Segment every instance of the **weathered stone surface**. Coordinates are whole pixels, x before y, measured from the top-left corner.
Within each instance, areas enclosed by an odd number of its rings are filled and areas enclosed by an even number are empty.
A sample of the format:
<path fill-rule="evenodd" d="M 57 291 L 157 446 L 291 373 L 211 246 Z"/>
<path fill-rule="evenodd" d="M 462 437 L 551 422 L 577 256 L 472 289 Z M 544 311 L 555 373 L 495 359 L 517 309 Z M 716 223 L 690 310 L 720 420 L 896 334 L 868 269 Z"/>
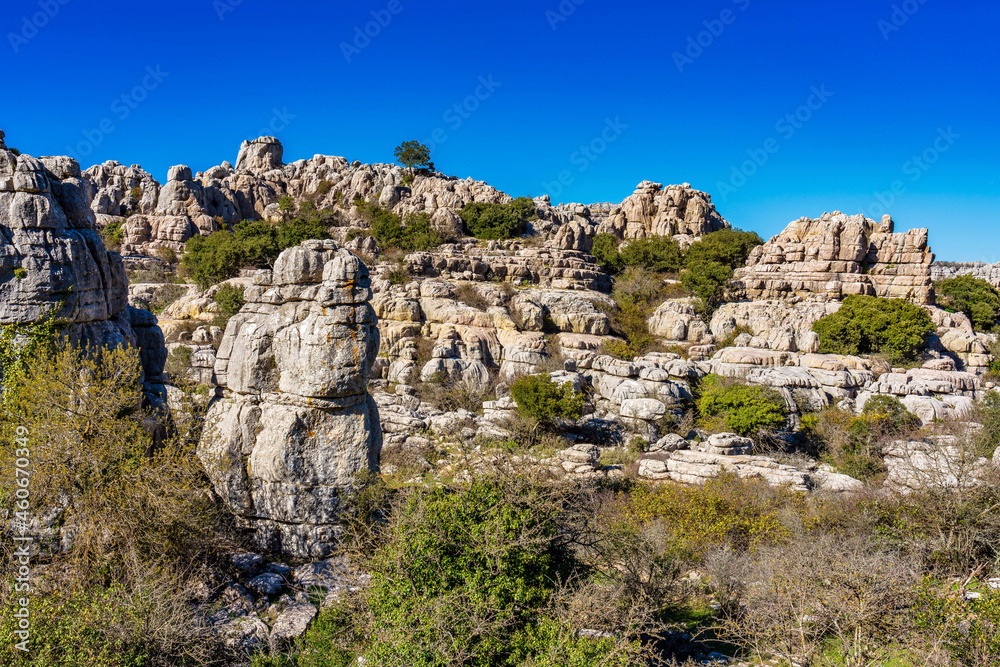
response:
<path fill-rule="evenodd" d="M 685 236 L 689 239 L 730 227 L 729 223 L 717 212 L 709 194 L 691 188 L 690 184 L 671 185 L 664 189 L 662 184 L 644 180 L 636 188 L 634 193 L 611 211 L 606 221 L 602 222 L 596 232 L 614 234 L 620 239 L 637 239 L 652 236 Z"/>
<path fill-rule="evenodd" d="M 297 555 L 325 555 L 335 540 L 338 496 L 360 469 L 377 470 L 382 438 L 377 406 L 366 391 L 367 377 L 378 351 L 379 339 L 376 317 L 371 305 L 368 271 L 358 258 L 331 241 L 310 241 L 281 253 L 272 271 L 259 272 L 252 287 L 246 290 L 247 305 L 229 323 L 218 352 L 215 373 L 226 389 L 226 398 L 212 406 L 198 451 L 218 493 L 254 528 L 261 547 Z"/>
<path fill-rule="evenodd" d="M 886 215 L 880 224 L 859 214 L 850 216 L 835 212 L 825 214 L 817 219 L 802 218 L 789 224 L 783 232 L 752 251 L 745 268 L 737 269 L 735 276 L 738 292 L 750 300 L 783 299 L 820 294 L 836 299 L 853 294 L 908 299 L 920 305 L 934 301 L 929 267 L 935 258 L 927 246 L 927 229 L 911 230 L 904 233 L 893 233 L 893 221 Z"/>

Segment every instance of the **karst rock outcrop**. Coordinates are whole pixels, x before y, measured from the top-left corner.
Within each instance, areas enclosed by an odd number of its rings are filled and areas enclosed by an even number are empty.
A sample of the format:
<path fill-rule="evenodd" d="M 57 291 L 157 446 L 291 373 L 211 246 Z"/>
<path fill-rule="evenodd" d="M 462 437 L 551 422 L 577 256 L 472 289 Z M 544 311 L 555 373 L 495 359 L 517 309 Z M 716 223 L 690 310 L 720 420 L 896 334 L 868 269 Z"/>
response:
<path fill-rule="evenodd" d="M 825 214 L 818 219 L 802 218 L 789 224 L 782 233 L 752 251 L 745 267 L 736 271 L 735 277 L 739 291 L 749 300 L 783 299 L 819 294 L 835 299 L 854 294 L 907 299 L 919 304 L 932 303 L 934 298 L 930 267 L 935 257 L 928 246 L 928 229 L 917 229 L 894 234 L 894 223 L 888 215 L 879 223 L 860 215 L 851 215 L 835 212 Z"/>
<path fill-rule="evenodd" d="M 709 194 L 693 189 L 688 183 L 667 186 L 649 181 L 642 181 L 636 188 L 635 192 L 618 206 L 611 210 L 606 220 L 601 223 L 597 233 L 611 233 L 622 239 L 639 239 L 651 236 L 679 236 L 688 244 L 694 239 L 715 231 L 730 228 L 730 224 L 717 212 Z"/>
<path fill-rule="evenodd" d="M 28 325 L 52 318 L 61 328 L 62 334 L 81 347 L 135 346 L 141 351 L 147 404 L 162 406 L 165 393 L 161 377 L 166 354 L 163 337 L 152 314 L 129 306 L 127 280 L 121 256 L 107 250 L 96 228 L 90 204 L 94 196 L 93 186 L 82 174 L 76 161 L 65 156 L 36 158 L 7 151 L 0 130 L 0 233 L 4 238 L 0 254 L 0 325 Z"/>
<path fill-rule="evenodd" d="M 368 270 L 358 257 L 331 241 L 309 241 L 281 253 L 271 270 L 258 271 L 245 294 L 246 304 L 229 322 L 218 351 L 215 373 L 226 394 L 210 408 L 198 453 L 218 493 L 253 530 L 262 549 L 300 556 L 326 555 L 336 542 L 339 499 L 361 470 L 377 471 L 382 440 L 378 410 L 367 390 L 368 376 L 379 349 L 379 333 L 373 308 Z"/>

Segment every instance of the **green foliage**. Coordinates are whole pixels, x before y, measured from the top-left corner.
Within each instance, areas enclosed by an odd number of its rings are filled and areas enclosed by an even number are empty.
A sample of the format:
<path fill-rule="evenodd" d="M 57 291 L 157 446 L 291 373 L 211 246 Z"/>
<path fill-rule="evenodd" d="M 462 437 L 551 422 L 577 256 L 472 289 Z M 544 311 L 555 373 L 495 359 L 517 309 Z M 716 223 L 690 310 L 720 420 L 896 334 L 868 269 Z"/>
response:
<path fill-rule="evenodd" d="M 933 636 L 942 638 L 956 664 L 965 665 L 977 665 L 996 664 L 1000 659 L 1000 593 L 989 589 L 976 599 L 964 600 L 953 592 L 947 593 L 936 590 L 931 581 L 925 578 L 916 602 L 914 616 L 918 626 Z"/>
<path fill-rule="evenodd" d="M 688 269 L 708 262 L 713 262 L 733 269 L 744 266 L 751 250 L 755 247 L 763 244 L 763 240 L 754 232 L 745 232 L 738 229 L 725 229 L 707 234 L 689 248 L 685 256 L 685 264 Z"/>
<path fill-rule="evenodd" d="M 780 519 L 787 505 L 796 505 L 793 492 L 769 488 L 765 481 L 753 479 L 744 480 L 731 473 L 724 473 L 700 486 L 672 485 L 639 486 L 631 496 L 628 511 L 629 515 L 642 522 L 661 521 L 670 527 L 675 546 L 690 557 L 703 555 L 713 547 L 721 545 L 733 549 L 748 550 L 764 544 L 778 543 L 791 534 Z"/>
<path fill-rule="evenodd" d="M 641 267 L 629 267 L 616 281 L 612 295 L 616 308 L 608 313 L 613 332 L 625 339 L 625 346 L 610 341 L 605 350 L 621 359 L 631 359 L 646 353 L 655 345 L 655 339 L 648 329 L 648 319 L 654 310 L 664 300 L 665 286 L 663 280 L 659 275 Z"/>
<path fill-rule="evenodd" d="M 16 279 L 18 280 L 22 280 L 27 277 L 27 270 L 22 267 L 16 267 L 13 272 Z"/>
<path fill-rule="evenodd" d="M 879 353 L 887 355 L 893 363 L 914 360 L 926 346 L 929 338 L 935 332 L 935 327 L 927 311 L 905 300 L 853 295 L 845 298 L 839 311 L 814 323 L 813 329 L 820 337 L 820 352 L 853 355 Z"/>
<path fill-rule="evenodd" d="M 56 309 L 54 307 L 45 319 L 33 324 L 14 324 L 0 325 L 0 377 L 3 383 L 4 396 L 21 388 L 23 379 L 28 363 L 38 355 L 52 350 L 64 325 L 57 324 L 55 318 Z"/>
<path fill-rule="evenodd" d="M 687 290 L 697 296 L 700 300 L 699 310 L 702 315 L 709 316 L 724 300 L 726 287 L 733 274 L 733 269 L 717 262 L 708 261 L 701 263 L 689 264 L 687 269 L 681 274 L 681 282 Z"/>
<path fill-rule="evenodd" d="M 1000 292 L 987 281 L 969 276 L 960 276 L 934 284 L 937 295 L 937 305 L 947 310 L 961 312 L 968 316 L 976 331 L 991 331 L 997 324 L 1000 313 Z"/>
<path fill-rule="evenodd" d="M 279 198 L 278 207 L 280 211 L 285 212 L 290 212 L 294 211 L 295 207 L 295 203 L 293 198 L 289 196 L 284 196 Z"/>
<path fill-rule="evenodd" d="M 9 152 L 16 156 L 20 156 L 22 154 L 20 150 L 14 147 L 12 147 L 8 149 Z"/>
<path fill-rule="evenodd" d="M 425 145 L 415 140 L 403 142 L 394 151 L 394 156 L 399 164 L 407 168 L 411 176 L 414 174 L 415 170 L 430 172 L 434 170 L 434 163 L 430 161 L 430 149 Z"/>
<path fill-rule="evenodd" d="M 301 642 L 300 667 L 328 667 L 353 665 L 360 655 L 369 664 L 402 664 L 424 667 L 459 665 L 490 667 L 531 665 L 622 666 L 632 664 L 639 647 L 624 641 L 583 637 L 553 613 L 554 595 L 560 582 L 568 581 L 578 561 L 560 538 L 559 519 L 562 509 L 543 489 L 518 480 L 479 477 L 465 489 L 417 489 L 400 502 L 386 530 L 383 543 L 367 561 L 373 578 L 353 607 L 346 604 L 322 611 Z"/>
<path fill-rule="evenodd" d="M 367 203 L 360 199 L 355 202 L 362 214 L 369 222 L 371 234 L 383 251 L 396 248 L 406 251 L 424 251 L 439 245 L 444 241 L 431 225 L 429 215 L 425 213 L 408 214 L 404 224 L 396 214 L 373 203 Z"/>
<path fill-rule="evenodd" d="M 221 286 L 216 292 L 213 299 L 220 309 L 222 316 L 227 320 L 239 312 L 245 303 L 245 288 L 234 285 L 227 284 Z"/>
<path fill-rule="evenodd" d="M 303 203 L 303 217 L 275 224 L 261 220 L 253 221 L 247 220 L 237 224 L 232 232 L 222 230 L 207 236 L 195 236 L 188 240 L 182 265 L 203 289 L 237 275 L 240 269 L 246 267 L 264 268 L 270 266 L 282 251 L 310 239 L 329 239 L 328 227 L 323 215 Z"/>
<path fill-rule="evenodd" d="M 657 236 L 630 241 L 621 252 L 621 259 L 625 266 L 645 268 L 657 272 L 675 273 L 683 267 L 683 253 L 679 244 L 670 237 Z"/>
<path fill-rule="evenodd" d="M 99 230 L 101 238 L 107 248 L 111 250 L 116 250 L 120 248 L 124 235 L 124 220 L 118 220 L 108 224 Z"/>
<path fill-rule="evenodd" d="M 1000 393 L 995 389 L 986 393 L 976 407 L 975 418 L 984 427 L 978 437 L 982 454 L 992 456 L 991 452 L 1000 440 Z"/>
<path fill-rule="evenodd" d="M 785 403 L 781 396 L 771 388 L 755 385 L 746 385 L 729 382 L 718 376 L 710 375 L 701 380 L 698 408 L 703 417 L 723 416 L 726 428 L 737 434 L 745 436 L 779 428 L 785 425 L 787 417 Z"/>
<path fill-rule="evenodd" d="M 468 234 L 480 239 L 494 240 L 512 238 L 524 233 L 528 222 L 537 218 L 534 202 L 528 197 L 521 197 L 505 204 L 472 202 L 465 205 L 459 212 L 464 224 L 465 229 Z"/>
<path fill-rule="evenodd" d="M 615 235 L 608 233 L 601 233 L 594 237 L 591 251 L 600 266 L 613 275 L 618 273 L 624 269 L 624 263 L 618 249 L 620 244 L 619 240 Z"/>
<path fill-rule="evenodd" d="M 517 404 L 519 414 L 545 424 L 550 424 L 560 419 L 577 419 L 583 414 L 584 396 L 575 390 L 570 383 L 557 384 L 547 375 L 532 375 L 518 378 L 511 387 L 511 396 Z"/>

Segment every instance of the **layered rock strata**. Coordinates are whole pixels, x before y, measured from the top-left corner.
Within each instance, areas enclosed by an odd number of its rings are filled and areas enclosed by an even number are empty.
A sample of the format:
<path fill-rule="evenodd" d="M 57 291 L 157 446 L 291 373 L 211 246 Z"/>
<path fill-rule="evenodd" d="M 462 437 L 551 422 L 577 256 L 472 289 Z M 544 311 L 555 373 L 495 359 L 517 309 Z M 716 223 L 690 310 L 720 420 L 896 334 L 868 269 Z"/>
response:
<path fill-rule="evenodd" d="M 95 226 L 95 216 L 89 206 L 94 194 L 92 184 L 82 177 L 79 165 L 69 157 L 34 157 L 7 151 L 0 131 L 0 233 L 4 237 L 0 253 L 0 325 L 29 325 L 51 318 L 62 327 L 63 335 L 81 347 L 100 348 L 127 345 L 139 348 L 144 372 L 146 401 L 162 407 L 165 394 L 161 377 L 166 354 L 163 337 L 152 314 L 128 306 L 127 282 L 121 256 L 107 250 Z"/>
<path fill-rule="evenodd" d="M 281 253 L 271 270 L 257 271 L 253 285 L 245 291 L 246 306 L 228 322 L 215 365 L 216 380 L 225 388 L 225 397 L 211 407 L 198 452 L 217 492 L 252 529 L 261 548 L 301 556 L 326 555 L 336 542 L 339 498 L 361 470 L 377 471 L 382 440 L 377 406 L 367 391 L 368 376 L 380 345 L 367 267 L 353 254 L 331 241 L 309 241 Z"/>
<path fill-rule="evenodd" d="M 892 218 L 885 216 L 880 224 L 861 215 L 850 216 L 835 212 L 825 214 L 817 219 L 802 218 L 789 224 L 782 233 L 752 251 L 745 267 L 735 271 L 736 291 L 749 300 L 786 299 L 817 294 L 836 299 L 855 294 L 907 299 L 919 304 L 933 303 L 933 291 L 930 268 L 934 258 L 928 246 L 928 233 L 925 228 L 895 234 Z"/>

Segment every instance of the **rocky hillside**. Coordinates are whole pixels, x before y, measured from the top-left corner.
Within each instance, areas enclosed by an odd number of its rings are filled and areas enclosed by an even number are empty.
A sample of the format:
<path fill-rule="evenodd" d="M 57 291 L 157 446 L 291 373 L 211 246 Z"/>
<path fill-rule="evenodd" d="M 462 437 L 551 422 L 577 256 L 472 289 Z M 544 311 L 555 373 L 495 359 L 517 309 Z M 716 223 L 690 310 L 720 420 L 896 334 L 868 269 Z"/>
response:
<path fill-rule="evenodd" d="M 968 489 L 990 478 L 995 441 L 971 451 L 962 444 L 984 429 L 977 416 L 995 381 L 997 337 L 956 308 L 936 306 L 935 281 L 969 274 L 999 285 L 991 265 L 935 265 L 927 229 L 897 232 L 891 216 L 878 221 L 837 211 L 797 220 L 767 242 L 734 229 L 703 191 L 644 180 L 620 204 L 552 204 L 548 197 L 521 200 L 481 182 L 322 155 L 285 164 L 281 143 L 268 136 L 242 143 L 236 160 L 199 172 L 178 164 L 162 185 L 140 167 L 109 162 L 82 170 L 71 158 L 19 156 L 5 149 L 0 131 L 0 228 L 6 240 L 0 270 L 0 324 L 24 328 L 50 319 L 78 346 L 135 347 L 141 351 L 145 404 L 169 414 L 170 425 L 195 425 L 197 456 L 215 495 L 255 553 L 236 555 L 225 593 L 204 598 L 223 607 L 211 623 L 232 644 L 256 648 L 304 633 L 320 604 L 307 591 L 312 572 L 346 587 L 334 574 L 346 499 L 371 474 L 399 487 L 435 487 L 474 479 L 486 469 L 521 470 L 585 485 L 626 482 L 700 487 L 731 475 L 800 494 L 845 498 L 872 489 L 890 493 Z M 244 233 L 246 221 L 258 221 L 261 237 L 297 226 L 311 231 L 280 248 L 269 240 L 268 259 L 245 260 L 212 285 L 192 279 L 193 248 Z M 522 225 L 515 233 L 471 235 L 479 214 L 490 224 L 511 220 Z M 299 563 L 298 570 L 276 562 L 264 568 L 262 555 Z M 51 530 L 71 541 L 72 530 L 53 520 Z M 405 236 L 425 224 L 419 243 Z M 365 578 L 344 564 L 352 584 Z"/>

